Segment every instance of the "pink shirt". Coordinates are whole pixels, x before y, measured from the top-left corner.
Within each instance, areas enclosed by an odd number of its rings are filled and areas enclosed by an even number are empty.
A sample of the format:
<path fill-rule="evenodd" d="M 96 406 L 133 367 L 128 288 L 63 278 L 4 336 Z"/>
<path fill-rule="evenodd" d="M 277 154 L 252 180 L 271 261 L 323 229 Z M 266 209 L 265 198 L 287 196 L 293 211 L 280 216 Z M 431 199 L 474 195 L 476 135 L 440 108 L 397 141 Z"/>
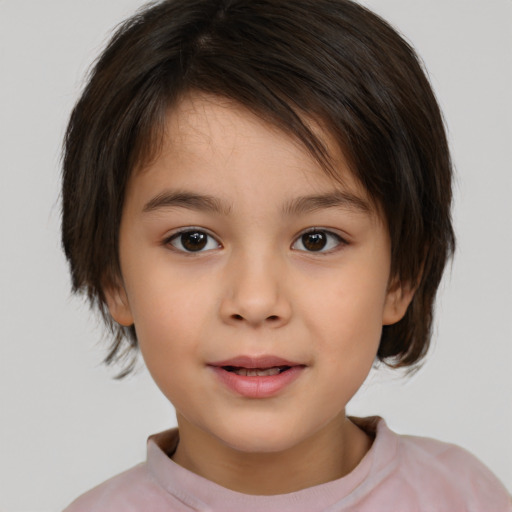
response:
<path fill-rule="evenodd" d="M 147 461 L 107 481 L 78 498 L 63 512 L 189 512 L 193 511 L 244 512 L 333 512 L 337 511 L 352 512 L 512 512 L 512 501 L 506 490 L 493 474 L 471 454 L 456 446 L 425 438 L 397 435 L 388 428 L 383 420 L 377 418 L 365 420 L 365 430 L 376 436 L 371 449 L 353 471 L 343 478 L 320 485 L 284 495 L 264 496 L 246 495 L 226 489 L 195 474 L 174 463 L 166 453 L 173 453 L 179 433 L 174 429 L 149 437 L 147 449 Z"/>

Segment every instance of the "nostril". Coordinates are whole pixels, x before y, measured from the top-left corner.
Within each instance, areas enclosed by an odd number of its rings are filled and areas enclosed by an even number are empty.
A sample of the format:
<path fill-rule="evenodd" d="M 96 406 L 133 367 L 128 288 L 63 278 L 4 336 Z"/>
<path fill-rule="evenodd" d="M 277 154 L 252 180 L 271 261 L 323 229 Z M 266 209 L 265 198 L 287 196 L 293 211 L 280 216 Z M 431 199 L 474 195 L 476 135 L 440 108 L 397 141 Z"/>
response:
<path fill-rule="evenodd" d="M 244 317 L 242 315 L 238 314 L 233 314 L 232 317 L 233 319 L 238 321 L 243 320 L 244 320 Z M 267 320 L 274 322 L 278 320 L 279 320 L 279 316 L 275 315 L 270 315 L 272 316 L 267 317 Z"/>

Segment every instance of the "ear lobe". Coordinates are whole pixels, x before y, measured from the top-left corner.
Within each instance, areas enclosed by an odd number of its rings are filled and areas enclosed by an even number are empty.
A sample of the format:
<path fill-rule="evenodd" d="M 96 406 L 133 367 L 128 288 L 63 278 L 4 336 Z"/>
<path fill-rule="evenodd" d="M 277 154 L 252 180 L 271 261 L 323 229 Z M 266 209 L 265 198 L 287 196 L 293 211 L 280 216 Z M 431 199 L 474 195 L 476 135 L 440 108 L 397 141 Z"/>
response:
<path fill-rule="evenodd" d="M 391 325 L 400 321 L 404 316 L 413 298 L 416 289 L 408 283 L 406 284 L 394 283 L 389 287 L 384 306 L 382 324 L 385 325 Z"/>
<path fill-rule="evenodd" d="M 131 326 L 134 322 L 126 292 L 123 286 L 119 285 L 106 288 L 104 292 L 106 301 L 110 314 L 115 321 L 121 325 L 126 326 Z"/>

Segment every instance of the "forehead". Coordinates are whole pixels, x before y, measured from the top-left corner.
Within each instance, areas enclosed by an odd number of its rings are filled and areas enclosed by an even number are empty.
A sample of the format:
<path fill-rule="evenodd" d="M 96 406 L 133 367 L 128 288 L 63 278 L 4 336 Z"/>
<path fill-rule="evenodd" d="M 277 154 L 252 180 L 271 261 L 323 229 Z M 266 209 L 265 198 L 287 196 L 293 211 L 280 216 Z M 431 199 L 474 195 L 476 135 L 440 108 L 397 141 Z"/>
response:
<path fill-rule="evenodd" d="M 305 194 L 314 195 L 336 194 L 345 196 L 345 203 L 375 213 L 375 208 L 363 187 L 356 179 L 345 156 L 332 136 L 317 123 L 307 120 L 311 130 L 327 150 L 334 172 L 329 173 L 297 137 L 254 114 L 238 103 L 224 97 L 195 93 L 185 96 L 167 111 L 161 148 L 157 156 L 134 173 L 134 177 L 146 177 L 145 181 L 154 189 L 176 186 L 182 189 L 192 188 L 202 194 L 209 194 L 215 191 L 216 196 L 230 195 L 235 198 L 240 187 L 249 187 L 257 194 L 264 194 L 283 204 L 289 199 Z M 269 179 L 276 186 L 269 191 Z M 139 188 L 142 180 L 136 179 Z"/>
<path fill-rule="evenodd" d="M 287 153 L 289 157 L 300 157 L 306 165 L 314 157 L 295 133 L 292 127 L 277 126 L 276 122 L 266 120 L 267 115 L 260 113 L 254 114 L 250 109 L 231 99 L 220 96 L 194 92 L 186 95 L 168 110 L 166 122 L 166 138 L 167 149 L 181 152 L 193 147 L 195 152 L 201 145 L 208 146 L 209 151 L 221 156 L 223 151 L 231 152 L 235 145 L 239 151 L 249 150 L 263 141 L 267 142 L 267 151 L 261 153 L 270 157 Z M 329 132 L 321 127 L 319 123 L 303 115 L 302 121 L 306 124 L 311 133 L 326 150 L 340 168 L 340 179 L 348 177 L 348 161 Z M 276 143 L 270 144 L 271 139 Z"/>

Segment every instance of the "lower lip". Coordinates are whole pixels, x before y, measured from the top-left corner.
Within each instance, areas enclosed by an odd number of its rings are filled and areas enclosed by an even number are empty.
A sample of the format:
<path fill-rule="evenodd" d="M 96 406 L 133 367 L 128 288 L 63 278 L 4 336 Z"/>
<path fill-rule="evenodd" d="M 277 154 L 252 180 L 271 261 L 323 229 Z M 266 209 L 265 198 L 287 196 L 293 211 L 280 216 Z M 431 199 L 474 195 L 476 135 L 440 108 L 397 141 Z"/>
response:
<path fill-rule="evenodd" d="M 294 366 L 285 371 L 275 375 L 265 376 L 245 376 L 230 372 L 221 367 L 211 366 L 217 376 L 224 385 L 237 394 L 249 398 L 268 398 L 276 395 L 293 382 L 301 375 L 305 368 L 304 366 Z"/>

